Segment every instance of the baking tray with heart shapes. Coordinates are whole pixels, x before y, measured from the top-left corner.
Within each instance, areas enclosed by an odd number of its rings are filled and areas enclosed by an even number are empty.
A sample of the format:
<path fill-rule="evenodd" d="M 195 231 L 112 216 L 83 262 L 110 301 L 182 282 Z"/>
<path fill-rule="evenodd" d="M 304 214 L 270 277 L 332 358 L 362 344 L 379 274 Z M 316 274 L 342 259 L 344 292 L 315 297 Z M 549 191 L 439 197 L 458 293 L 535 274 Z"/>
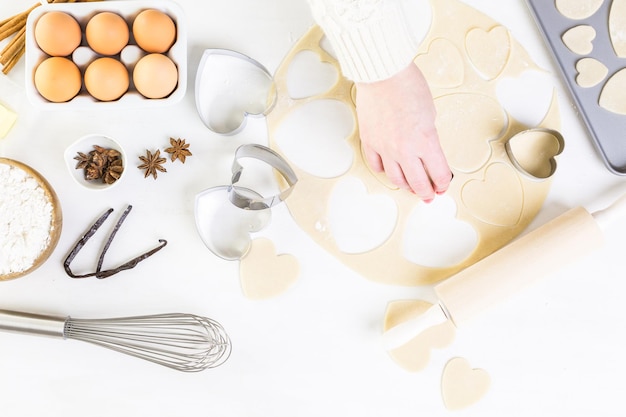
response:
<path fill-rule="evenodd" d="M 580 114 L 596 146 L 609 170 L 618 175 L 626 175 L 626 69 L 626 38 L 619 34 L 626 32 L 626 0 L 557 0 L 553 1 L 539 0 L 527 0 L 528 5 L 569 89 Z"/>

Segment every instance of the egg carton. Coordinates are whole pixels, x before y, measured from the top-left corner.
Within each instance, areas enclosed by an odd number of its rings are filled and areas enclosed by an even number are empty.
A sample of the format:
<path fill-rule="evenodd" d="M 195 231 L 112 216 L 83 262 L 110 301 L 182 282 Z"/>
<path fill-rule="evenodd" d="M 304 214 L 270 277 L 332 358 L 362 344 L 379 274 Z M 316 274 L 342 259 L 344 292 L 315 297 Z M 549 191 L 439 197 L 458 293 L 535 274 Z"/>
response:
<path fill-rule="evenodd" d="M 184 97 L 187 85 L 187 30 L 182 8 L 174 2 L 166 0 L 113 0 L 113 1 L 49 4 L 38 7 L 29 14 L 26 25 L 26 52 L 25 56 L 26 86 L 26 93 L 29 100 L 35 107 L 44 110 L 124 109 L 160 107 L 176 103 Z M 75 62 L 83 75 L 86 68 L 92 61 L 102 56 L 90 49 L 85 39 L 84 32 L 87 22 L 98 13 L 106 11 L 116 13 L 125 19 L 130 29 L 136 16 L 145 9 L 155 9 L 167 14 L 176 24 L 176 41 L 165 54 L 174 62 L 178 71 L 178 81 L 174 91 L 164 98 L 157 99 L 144 97 L 135 89 L 131 76 L 129 90 L 121 97 L 114 101 L 101 101 L 91 96 L 87 91 L 83 83 L 77 96 L 66 102 L 58 103 L 52 102 L 43 97 L 35 88 L 34 75 L 39 64 L 50 56 L 39 48 L 34 35 L 34 28 L 39 18 L 46 13 L 52 11 L 61 11 L 69 14 L 77 20 L 83 32 L 81 43 L 68 58 Z M 135 64 L 145 53 L 136 44 L 131 30 L 129 44 L 118 54 L 111 57 L 122 61 L 131 75 Z"/>

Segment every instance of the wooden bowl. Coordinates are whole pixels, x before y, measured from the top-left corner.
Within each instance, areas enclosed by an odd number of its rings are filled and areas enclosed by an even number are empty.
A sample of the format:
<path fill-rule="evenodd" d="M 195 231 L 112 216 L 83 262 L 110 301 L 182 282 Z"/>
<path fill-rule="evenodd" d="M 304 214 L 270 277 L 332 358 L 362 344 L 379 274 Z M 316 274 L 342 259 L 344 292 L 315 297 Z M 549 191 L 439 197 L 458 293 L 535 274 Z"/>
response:
<path fill-rule="evenodd" d="M 26 172 L 26 174 L 35 179 L 38 184 L 44 191 L 46 198 L 51 202 L 52 206 L 51 226 L 49 234 L 49 239 L 47 245 L 38 256 L 30 267 L 24 270 L 12 272 L 5 274 L 0 274 L 0 281 L 4 281 L 14 279 L 25 276 L 33 271 L 43 264 L 50 256 L 54 250 L 59 240 L 62 228 L 62 213 L 60 201 L 54 190 L 45 178 L 35 170 L 27 165 L 17 161 L 5 158 L 0 158 L 0 165 L 8 165 L 19 169 Z"/>

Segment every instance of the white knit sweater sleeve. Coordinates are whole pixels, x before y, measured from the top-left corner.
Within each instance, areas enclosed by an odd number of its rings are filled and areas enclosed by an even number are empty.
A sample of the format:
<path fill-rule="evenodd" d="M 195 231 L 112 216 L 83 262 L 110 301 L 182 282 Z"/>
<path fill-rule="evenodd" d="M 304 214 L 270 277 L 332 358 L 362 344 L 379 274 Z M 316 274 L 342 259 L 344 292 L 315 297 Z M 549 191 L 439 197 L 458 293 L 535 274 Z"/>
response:
<path fill-rule="evenodd" d="M 417 49 L 417 43 L 413 38 L 400 0 L 308 0 L 314 17 L 317 23 L 323 30 L 334 50 L 341 67 L 343 75 L 347 78 L 357 82 L 372 82 L 388 78 L 408 66 L 415 56 Z"/>

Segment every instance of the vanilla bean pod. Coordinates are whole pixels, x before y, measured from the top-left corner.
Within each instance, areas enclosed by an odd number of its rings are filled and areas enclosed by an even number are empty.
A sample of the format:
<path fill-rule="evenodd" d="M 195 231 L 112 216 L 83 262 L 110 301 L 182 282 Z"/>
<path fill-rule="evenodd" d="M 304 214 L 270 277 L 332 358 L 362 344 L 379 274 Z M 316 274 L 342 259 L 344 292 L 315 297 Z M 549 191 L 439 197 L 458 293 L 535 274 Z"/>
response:
<path fill-rule="evenodd" d="M 95 276 L 96 272 L 82 275 L 76 275 L 71 271 L 70 264 L 87 242 L 97 231 L 104 222 L 113 211 L 111 207 L 93 224 L 76 244 L 73 248 L 70 253 L 65 260 L 63 265 L 66 272 L 70 277 L 75 278 L 85 278 Z"/>
<path fill-rule="evenodd" d="M 95 277 L 100 279 L 109 277 L 122 271 L 134 268 L 137 264 L 151 256 L 167 245 L 167 241 L 163 239 L 159 239 L 160 245 L 142 254 L 115 268 L 102 271 L 101 269 L 104 259 L 104 257 L 114 238 L 133 206 L 129 205 L 115 225 L 107 240 L 98 260 L 96 271 L 91 273 L 78 275 L 73 273 L 70 266 L 71 263 L 87 242 L 97 231 L 109 216 L 113 210 L 112 208 L 106 211 L 88 230 L 76 244 L 67 257 L 64 262 L 64 268 L 67 274 L 73 278 L 80 278 Z"/>
<path fill-rule="evenodd" d="M 117 232 L 128 215 L 132 209 L 132 205 L 128 205 L 128 206 L 118 220 L 115 226 L 111 232 L 100 255 L 96 269 L 96 275 L 101 272 L 101 268 L 103 263 L 104 257 L 114 238 Z"/>
<path fill-rule="evenodd" d="M 134 268 L 138 263 L 146 259 L 154 254 L 160 250 L 167 245 L 167 241 L 163 239 L 159 239 L 160 245 L 149 251 L 125 263 L 114 269 L 102 271 L 99 271 L 95 274 L 96 278 L 103 279 L 125 270 Z"/>

